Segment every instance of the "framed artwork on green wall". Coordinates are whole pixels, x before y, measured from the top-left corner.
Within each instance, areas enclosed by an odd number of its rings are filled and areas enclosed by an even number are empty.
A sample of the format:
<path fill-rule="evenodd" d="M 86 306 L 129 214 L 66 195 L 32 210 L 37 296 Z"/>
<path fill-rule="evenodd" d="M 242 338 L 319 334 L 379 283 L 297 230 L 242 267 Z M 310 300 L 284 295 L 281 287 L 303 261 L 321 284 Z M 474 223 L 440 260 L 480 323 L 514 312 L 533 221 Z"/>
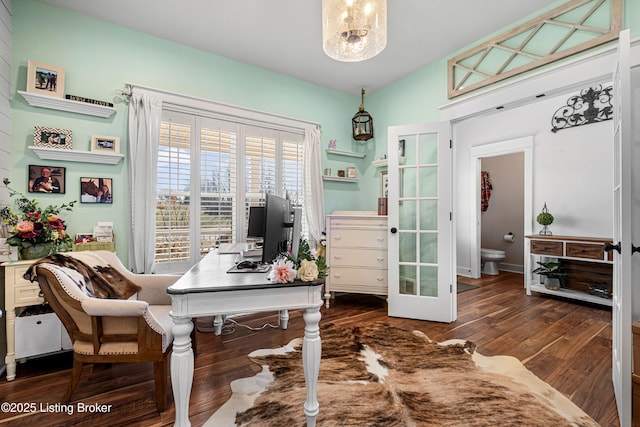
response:
<path fill-rule="evenodd" d="M 26 91 L 36 94 L 64 98 L 64 77 L 65 73 L 62 67 L 46 64 L 28 59 L 28 65 Z"/>

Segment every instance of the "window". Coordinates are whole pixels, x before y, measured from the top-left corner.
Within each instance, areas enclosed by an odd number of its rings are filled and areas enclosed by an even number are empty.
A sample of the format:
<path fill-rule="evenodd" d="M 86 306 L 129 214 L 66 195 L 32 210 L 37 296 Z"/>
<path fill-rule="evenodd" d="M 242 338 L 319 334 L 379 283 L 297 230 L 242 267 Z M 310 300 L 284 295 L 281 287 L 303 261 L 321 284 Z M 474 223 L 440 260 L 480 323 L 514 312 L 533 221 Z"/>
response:
<path fill-rule="evenodd" d="M 304 198 L 303 171 L 304 158 L 303 133 L 264 126 L 210 117 L 192 112 L 164 111 L 162 115 L 157 166 L 157 193 L 155 246 L 156 272 L 184 271 L 199 261 L 201 257 L 220 244 L 245 241 L 249 207 L 263 204 L 267 193 L 290 197 L 294 207 L 302 208 Z M 306 222 L 303 215 L 302 233 L 306 234 Z"/>

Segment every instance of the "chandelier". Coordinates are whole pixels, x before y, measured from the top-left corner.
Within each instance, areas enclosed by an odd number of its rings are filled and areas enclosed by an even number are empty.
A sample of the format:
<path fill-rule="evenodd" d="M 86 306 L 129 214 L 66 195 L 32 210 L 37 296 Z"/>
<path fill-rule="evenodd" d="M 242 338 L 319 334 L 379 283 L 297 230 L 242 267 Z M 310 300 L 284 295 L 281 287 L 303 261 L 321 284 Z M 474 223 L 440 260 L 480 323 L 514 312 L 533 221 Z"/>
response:
<path fill-rule="evenodd" d="M 377 55 L 387 46 L 387 7 L 386 0 L 322 0 L 323 40 L 323 50 L 330 57 L 339 61 L 350 62 L 364 61 Z"/>

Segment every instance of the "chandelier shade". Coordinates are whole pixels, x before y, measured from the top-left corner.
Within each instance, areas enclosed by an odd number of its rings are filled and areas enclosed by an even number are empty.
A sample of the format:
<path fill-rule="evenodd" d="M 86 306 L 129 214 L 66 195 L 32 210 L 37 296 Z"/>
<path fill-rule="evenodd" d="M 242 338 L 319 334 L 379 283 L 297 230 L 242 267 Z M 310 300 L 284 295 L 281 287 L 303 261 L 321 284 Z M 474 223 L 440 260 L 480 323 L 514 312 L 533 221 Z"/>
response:
<path fill-rule="evenodd" d="M 322 0 L 322 18 L 323 50 L 330 57 L 339 61 L 348 62 L 364 61 L 377 55 L 387 46 L 387 0 Z"/>

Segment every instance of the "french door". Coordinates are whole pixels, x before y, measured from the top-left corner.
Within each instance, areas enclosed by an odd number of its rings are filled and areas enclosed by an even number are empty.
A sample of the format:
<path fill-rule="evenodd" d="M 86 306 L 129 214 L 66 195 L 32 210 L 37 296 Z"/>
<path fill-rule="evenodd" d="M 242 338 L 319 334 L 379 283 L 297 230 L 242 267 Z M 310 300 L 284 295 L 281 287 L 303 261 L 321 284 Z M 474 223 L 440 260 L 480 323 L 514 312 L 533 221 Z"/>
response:
<path fill-rule="evenodd" d="M 455 266 L 454 257 L 452 203 L 452 151 L 450 143 L 450 122 L 388 127 L 388 247 L 389 251 L 388 280 L 388 312 L 390 316 L 445 322 L 450 322 L 456 319 Z"/>
<path fill-rule="evenodd" d="M 631 329 L 632 307 L 632 294 L 631 290 L 632 278 L 631 258 L 632 254 L 631 205 L 632 201 L 631 184 L 631 79 L 629 54 L 630 46 L 629 30 L 620 31 L 617 56 L 613 73 L 614 137 L 614 168 L 613 190 L 614 212 L 614 229 L 613 236 L 615 247 L 613 262 L 612 345 L 612 377 L 621 426 L 631 425 L 632 385 L 632 333 Z"/>

